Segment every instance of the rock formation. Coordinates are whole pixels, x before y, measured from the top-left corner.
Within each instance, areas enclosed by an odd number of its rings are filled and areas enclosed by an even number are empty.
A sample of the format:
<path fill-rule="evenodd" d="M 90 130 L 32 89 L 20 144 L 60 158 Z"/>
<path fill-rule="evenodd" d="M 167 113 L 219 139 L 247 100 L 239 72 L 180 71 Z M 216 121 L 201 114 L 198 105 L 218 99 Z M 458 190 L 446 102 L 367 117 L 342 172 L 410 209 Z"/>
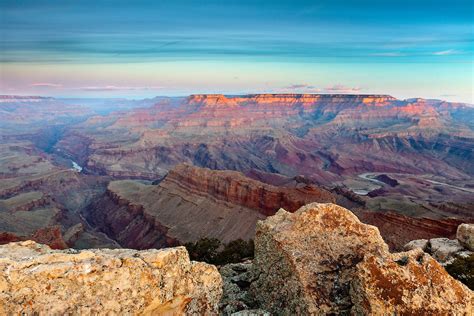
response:
<path fill-rule="evenodd" d="M 471 291 L 461 283 L 449 276 L 442 266 L 437 263 L 433 258 L 419 249 L 407 252 L 393 254 L 387 257 L 379 257 L 368 254 L 362 262 L 357 265 L 357 271 L 352 281 L 350 294 L 353 305 L 351 312 L 356 315 L 471 315 L 474 311 L 473 307 L 474 297 Z"/>
<path fill-rule="evenodd" d="M 459 242 L 470 251 L 474 251 L 474 224 L 462 224 L 458 226 L 456 238 Z"/>
<path fill-rule="evenodd" d="M 258 223 L 255 242 L 254 276 L 256 280 L 249 286 L 260 307 L 277 314 L 339 314 L 343 313 L 366 314 L 448 314 L 452 311 L 459 315 L 468 315 L 473 312 L 473 293 L 465 286 L 451 277 L 435 260 L 419 251 L 404 253 L 390 254 L 376 227 L 363 224 L 349 211 L 337 205 L 314 203 L 303 207 L 294 213 L 289 213 L 282 209 L 272 216 Z"/>
<path fill-rule="evenodd" d="M 324 189 L 311 185 L 305 185 L 295 188 L 276 187 L 246 177 L 238 172 L 213 170 L 186 165 L 179 165 L 156 185 L 146 185 L 137 181 L 124 180 L 111 182 L 104 197 L 90 207 L 85 215 L 91 223 L 126 247 L 144 249 L 152 247 L 160 247 L 173 246 L 179 243 L 193 242 L 203 237 L 212 237 L 227 242 L 240 238 L 245 239 L 253 238 L 257 220 L 273 214 L 281 207 L 285 207 L 292 211 L 305 204 L 312 202 L 330 202 L 335 201 L 334 195 Z"/>
<path fill-rule="evenodd" d="M 65 249 L 69 247 L 67 243 L 64 239 L 59 226 L 54 226 L 44 227 L 39 229 L 29 236 L 19 236 L 13 233 L 5 232 L 0 233 L 0 245 L 7 244 L 11 242 L 18 241 L 32 240 L 39 243 L 44 244 L 48 246 L 53 249 Z"/>
<path fill-rule="evenodd" d="M 98 314 L 121 315 L 125 314 L 158 315 L 213 315 L 217 313 L 219 300 L 222 293 L 222 281 L 217 269 L 211 265 L 190 261 L 186 250 L 182 247 L 159 250 L 138 251 L 125 249 L 115 250 L 93 250 L 81 251 L 73 250 L 55 251 L 46 246 L 29 241 L 7 244 L 0 247 L 0 315 L 23 314 L 82 314 L 87 315 Z"/>
<path fill-rule="evenodd" d="M 419 248 L 429 254 L 441 264 L 445 266 L 450 264 L 457 258 L 465 258 L 474 255 L 472 246 L 472 242 L 474 239 L 474 224 L 459 224 L 457 231 L 457 239 L 439 238 L 412 240 L 404 246 L 405 250 L 411 250 Z"/>
<path fill-rule="evenodd" d="M 404 215 L 393 212 L 374 212 L 357 209 L 354 212 L 362 222 L 375 226 L 378 228 L 385 241 L 389 246 L 391 250 L 402 251 L 407 243 L 415 239 L 425 239 L 427 240 L 435 238 L 455 238 L 457 228 L 463 221 L 460 219 L 450 218 L 442 219 L 418 218 Z"/>
<path fill-rule="evenodd" d="M 181 164 L 172 169 L 166 178 L 166 183 L 172 182 L 176 185 L 184 188 L 188 191 L 202 195 L 208 195 L 215 199 L 257 210 L 264 215 L 273 215 L 280 208 L 285 208 L 290 212 L 294 212 L 300 207 L 311 202 L 335 202 L 335 198 L 331 193 L 324 189 L 313 185 L 307 185 L 297 188 L 292 189 L 283 187 L 275 187 L 246 177 L 239 172 L 211 170 L 206 168 L 200 168 L 184 164 Z"/>

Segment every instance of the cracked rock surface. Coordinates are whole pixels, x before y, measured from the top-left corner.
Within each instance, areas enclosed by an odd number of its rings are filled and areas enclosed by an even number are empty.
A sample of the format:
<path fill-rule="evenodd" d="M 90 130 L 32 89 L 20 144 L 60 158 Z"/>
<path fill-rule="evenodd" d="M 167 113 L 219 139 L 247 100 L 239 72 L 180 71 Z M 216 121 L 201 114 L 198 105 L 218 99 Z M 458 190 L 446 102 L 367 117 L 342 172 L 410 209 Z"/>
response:
<path fill-rule="evenodd" d="M 217 314 L 219 301 L 222 294 L 222 280 L 215 266 L 198 262 L 191 262 L 185 247 L 180 247 L 157 250 L 138 251 L 127 249 L 95 249 L 79 251 L 72 249 L 58 251 L 32 241 L 25 241 L 0 246 L 0 315 L 25 314 L 43 314 L 47 315 L 78 314 L 84 315 L 97 314 L 120 315 L 180 315 L 187 314 L 212 315 Z"/>
<path fill-rule="evenodd" d="M 361 223 L 355 215 L 345 208 L 332 204 L 312 203 L 301 208 L 294 213 L 290 213 L 281 208 L 275 215 L 257 223 L 255 243 L 255 256 L 252 270 L 253 276 L 249 291 L 250 295 L 256 299 L 258 307 L 276 315 L 338 315 L 343 314 L 368 315 L 472 315 L 473 296 L 471 291 L 464 285 L 450 276 L 439 263 L 420 249 L 404 253 L 391 254 L 376 227 Z"/>

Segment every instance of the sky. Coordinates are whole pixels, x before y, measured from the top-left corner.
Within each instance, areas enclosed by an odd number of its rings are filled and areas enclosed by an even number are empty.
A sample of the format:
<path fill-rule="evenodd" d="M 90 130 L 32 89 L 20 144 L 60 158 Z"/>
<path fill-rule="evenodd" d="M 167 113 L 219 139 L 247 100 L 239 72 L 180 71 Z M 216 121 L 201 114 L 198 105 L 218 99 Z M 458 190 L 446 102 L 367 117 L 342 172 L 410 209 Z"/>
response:
<path fill-rule="evenodd" d="M 250 0 L 235 1 L 125 0 L 0 0 L 0 94 L 43 95 L 63 97 L 118 97 L 139 98 L 160 95 L 185 95 L 193 93 L 220 93 L 233 94 L 256 93 L 366 93 L 389 94 L 399 98 L 422 97 L 474 103 L 474 1 L 470 0 L 357 0 L 268 1 Z"/>

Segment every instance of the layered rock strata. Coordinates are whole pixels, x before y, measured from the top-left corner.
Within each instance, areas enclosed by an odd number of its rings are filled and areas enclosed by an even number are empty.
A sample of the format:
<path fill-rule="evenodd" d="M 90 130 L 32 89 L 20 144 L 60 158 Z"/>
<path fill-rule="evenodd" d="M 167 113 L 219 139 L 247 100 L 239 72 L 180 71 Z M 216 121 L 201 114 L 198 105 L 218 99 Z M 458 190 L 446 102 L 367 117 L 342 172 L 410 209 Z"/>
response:
<path fill-rule="evenodd" d="M 208 264 L 190 261 L 186 250 L 182 247 L 158 250 L 137 251 L 124 249 L 116 250 L 93 250 L 81 251 L 73 250 L 57 251 L 31 241 L 7 244 L 0 247 L 0 315 L 25 314 L 31 315 L 36 314 L 54 315 L 73 314 L 92 315 L 96 314 L 119 315 L 217 315 L 219 301 L 222 293 L 222 280 L 216 268 Z"/>
<path fill-rule="evenodd" d="M 324 202 L 335 202 L 335 198 L 329 191 L 313 185 L 306 185 L 296 188 L 292 188 L 278 187 L 267 184 L 245 177 L 242 173 L 233 171 L 227 171 L 211 170 L 207 168 L 200 168 L 184 164 L 180 164 L 170 171 L 165 182 L 170 182 L 187 190 L 194 193 L 208 195 L 218 200 L 222 200 L 234 204 L 241 205 L 248 208 L 257 210 L 264 215 L 273 215 L 280 208 L 284 208 L 291 212 L 295 211 L 300 207 L 313 201 Z"/>
<path fill-rule="evenodd" d="M 156 185 L 148 185 L 135 181 L 128 180 L 111 182 L 104 197 L 91 206 L 86 216 L 90 222 L 125 247 L 143 249 L 153 247 L 175 246 L 179 243 L 192 242 L 204 237 L 212 237 L 227 242 L 240 238 L 245 239 L 253 238 L 257 221 L 275 213 L 281 207 L 285 207 L 292 211 L 305 204 L 312 202 L 331 202 L 336 200 L 330 192 L 312 185 L 306 185 L 296 188 L 275 187 L 246 177 L 239 172 L 227 171 L 219 171 L 185 165 L 179 165 Z"/>

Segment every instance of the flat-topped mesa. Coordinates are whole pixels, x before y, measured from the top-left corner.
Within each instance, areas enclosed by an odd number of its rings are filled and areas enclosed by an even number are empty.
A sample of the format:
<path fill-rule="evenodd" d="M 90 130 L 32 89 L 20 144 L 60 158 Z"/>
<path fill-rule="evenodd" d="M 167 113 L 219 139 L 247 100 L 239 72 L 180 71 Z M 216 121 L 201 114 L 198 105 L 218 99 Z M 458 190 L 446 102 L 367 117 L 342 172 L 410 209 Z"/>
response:
<path fill-rule="evenodd" d="M 203 95 L 191 95 L 187 98 L 186 103 L 191 106 L 196 107 L 212 108 L 223 107 L 232 107 L 237 106 L 237 102 L 231 98 L 226 97 L 225 95 L 219 94 L 205 94 Z"/>
<path fill-rule="evenodd" d="M 330 192 L 316 186 L 308 185 L 302 188 L 290 188 L 278 187 L 263 183 L 246 177 L 239 172 L 213 170 L 182 164 L 177 166 L 169 172 L 162 184 L 172 183 L 181 187 L 186 190 L 202 195 L 210 196 L 216 199 L 256 210 L 265 215 L 273 215 L 278 209 L 282 207 L 290 211 L 294 211 L 303 205 L 312 202 L 334 202 L 335 198 Z"/>
<path fill-rule="evenodd" d="M 237 95 L 207 94 L 200 94 L 198 95 L 191 95 L 186 99 L 187 104 L 194 106 L 215 108 L 218 107 L 232 107 L 246 105 L 304 105 L 308 106 L 320 103 L 348 103 L 384 105 L 392 101 L 398 100 L 390 95 L 369 95 L 329 94 L 259 94 Z"/>

